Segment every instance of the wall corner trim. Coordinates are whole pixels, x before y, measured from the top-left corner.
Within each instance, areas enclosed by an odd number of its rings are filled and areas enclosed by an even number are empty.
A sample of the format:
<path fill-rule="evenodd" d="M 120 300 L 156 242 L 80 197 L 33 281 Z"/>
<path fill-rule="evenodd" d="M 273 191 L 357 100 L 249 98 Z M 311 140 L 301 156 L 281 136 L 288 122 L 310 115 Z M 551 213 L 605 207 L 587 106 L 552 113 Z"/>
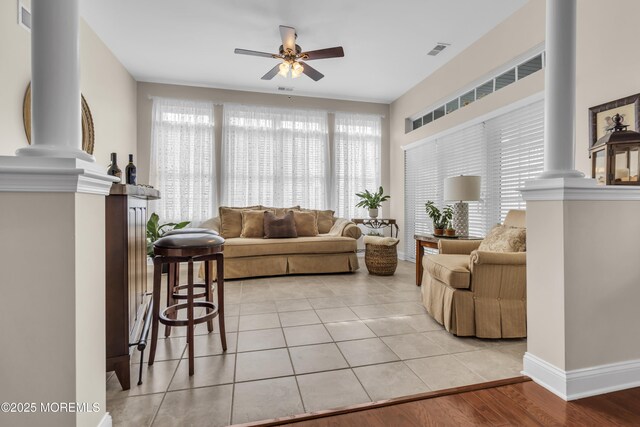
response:
<path fill-rule="evenodd" d="M 567 371 L 561 369 L 528 352 L 524 355 L 524 367 L 523 374 L 528 376 L 540 385 L 563 399 L 569 401 L 631 388 L 640 386 L 640 359 Z"/>
<path fill-rule="evenodd" d="M 607 186 L 597 185 L 595 180 L 590 178 L 549 178 L 545 179 L 537 179 L 526 181 L 524 186 L 520 190 L 525 201 L 560 201 L 564 200 L 575 201 L 635 201 L 640 200 L 640 188 L 636 186 Z"/>

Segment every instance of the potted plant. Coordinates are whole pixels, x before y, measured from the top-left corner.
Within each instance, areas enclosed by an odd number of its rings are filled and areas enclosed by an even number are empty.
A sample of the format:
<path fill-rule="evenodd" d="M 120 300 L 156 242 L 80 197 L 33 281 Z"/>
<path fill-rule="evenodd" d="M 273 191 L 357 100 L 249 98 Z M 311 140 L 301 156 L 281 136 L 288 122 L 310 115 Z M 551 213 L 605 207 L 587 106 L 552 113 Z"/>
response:
<path fill-rule="evenodd" d="M 178 223 L 171 223 L 159 224 L 159 217 L 154 211 L 151 215 L 147 223 L 146 231 L 147 243 L 147 253 L 150 258 L 154 256 L 153 246 L 154 242 L 160 238 L 169 231 L 183 228 L 190 224 L 190 221 L 185 221 Z"/>
<path fill-rule="evenodd" d="M 426 210 L 427 214 L 431 219 L 433 223 L 434 235 L 443 235 L 444 231 L 447 227 L 452 218 L 453 214 L 452 208 L 448 205 L 443 208 L 442 211 L 436 207 L 434 201 L 428 201 L 425 205 Z"/>
<path fill-rule="evenodd" d="M 372 193 L 365 189 L 364 191 L 355 195 L 361 199 L 356 205 L 356 207 L 364 208 L 368 208 L 369 212 L 369 216 L 372 218 L 377 218 L 378 214 L 378 209 L 381 205 L 385 201 L 389 200 L 390 196 L 386 195 L 383 195 L 384 191 L 381 185 L 376 193 Z"/>

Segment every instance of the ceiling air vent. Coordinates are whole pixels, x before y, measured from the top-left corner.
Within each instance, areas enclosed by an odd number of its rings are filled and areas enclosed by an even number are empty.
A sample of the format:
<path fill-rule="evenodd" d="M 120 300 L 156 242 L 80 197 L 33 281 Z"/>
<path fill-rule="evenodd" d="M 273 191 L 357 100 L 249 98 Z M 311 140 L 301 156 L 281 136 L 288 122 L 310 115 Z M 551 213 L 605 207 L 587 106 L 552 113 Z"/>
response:
<path fill-rule="evenodd" d="M 290 87 L 278 86 L 278 91 L 286 91 L 291 92 L 293 91 L 293 87 Z"/>
<path fill-rule="evenodd" d="M 31 31 L 31 19 L 32 17 L 29 9 L 24 5 L 22 1 L 18 0 L 18 23 L 29 32 Z"/>
<path fill-rule="evenodd" d="M 427 55 L 431 56 L 435 56 L 442 52 L 442 51 L 450 45 L 449 43 L 445 43 L 439 42 Z"/>

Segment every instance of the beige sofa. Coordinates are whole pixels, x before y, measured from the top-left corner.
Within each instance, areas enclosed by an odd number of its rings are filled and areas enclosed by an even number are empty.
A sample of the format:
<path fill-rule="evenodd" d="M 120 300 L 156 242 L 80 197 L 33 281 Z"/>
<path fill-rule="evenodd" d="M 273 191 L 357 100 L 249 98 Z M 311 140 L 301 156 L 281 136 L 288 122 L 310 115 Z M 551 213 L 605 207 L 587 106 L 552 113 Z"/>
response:
<path fill-rule="evenodd" d="M 224 254 L 224 261 L 225 279 L 296 274 L 310 274 L 352 272 L 359 269 L 358 259 L 356 254 L 357 240 L 362 234 L 357 225 L 345 219 L 339 218 L 333 218 L 333 225 L 327 233 L 311 237 L 304 237 L 275 239 L 232 237 L 225 237 Z M 218 216 L 202 223 L 201 227 L 221 232 L 221 222 Z"/>
<path fill-rule="evenodd" d="M 486 252 L 477 250 L 482 241 L 461 241 L 440 239 L 439 244 L 440 253 L 435 255 L 426 255 L 422 260 L 424 268 L 422 283 L 423 302 L 429 314 L 450 332 L 459 336 L 475 336 L 483 338 L 507 338 L 526 337 L 526 252 Z M 512 227 L 525 227 L 525 211 L 510 211 L 505 220 L 504 225 Z"/>

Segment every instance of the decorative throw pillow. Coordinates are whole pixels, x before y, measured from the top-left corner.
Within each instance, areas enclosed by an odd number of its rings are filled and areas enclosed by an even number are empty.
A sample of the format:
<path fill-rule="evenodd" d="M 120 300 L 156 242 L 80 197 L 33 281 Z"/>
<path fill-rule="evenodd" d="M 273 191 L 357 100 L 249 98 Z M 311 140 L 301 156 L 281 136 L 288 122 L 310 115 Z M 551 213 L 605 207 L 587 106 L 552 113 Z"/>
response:
<path fill-rule="evenodd" d="M 526 228 L 514 227 L 510 227 L 502 225 L 496 225 L 488 234 L 480 244 L 477 251 L 498 252 L 526 252 Z"/>
<path fill-rule="evenodd" d="M 297 236 L 293 211 L 290 211 L 282 217 L 278 217 L 272 212 L 268 211 L 264 213 L 264 238 L 292 238 Z"/>
<path fill-rule="evenodd" d="M 260 238 L 264 237 L 264 215 L 265 211 L 261 210 L 243 210 L 242 213 L 242 229 L 240 237 L 245 238 Z"/>
<path fill-rule="evenodd" d="M 315 212 L 294 211 L 290 211 L 293 213 L 297 236 L 303 237 L 318 236 L 318 226 Z"/>
<path fill-rule="evenodd" d="M 281 217 L 283 216 L 288 212 L 292 210 L 296 211 L 300 210 L 300 206 L 298 205 L 299 206 L 294 206 L 289 208 L 285 208 L 267 207 L 263 206 L 262 208 L 269 211 L 273 212 L 276 216 Z"/>
<path fill-rule="evenodd" d="M 319 234 L 327 234 L 331 229 L 334 223 L 334 218 L 335 212 L 332 210 L 317 210 L 317 225 Z"/>
<path fill-rule="evenodd" d="M 230 238 L 239 237 L 242 232 L 242 210 L 252 210 L 261 209 L 261 206 L 258 205 L 241 208 L 243 207 L 219 207 L 219 215 L 221 224 L 220 231 L 224 238 Z"/>

